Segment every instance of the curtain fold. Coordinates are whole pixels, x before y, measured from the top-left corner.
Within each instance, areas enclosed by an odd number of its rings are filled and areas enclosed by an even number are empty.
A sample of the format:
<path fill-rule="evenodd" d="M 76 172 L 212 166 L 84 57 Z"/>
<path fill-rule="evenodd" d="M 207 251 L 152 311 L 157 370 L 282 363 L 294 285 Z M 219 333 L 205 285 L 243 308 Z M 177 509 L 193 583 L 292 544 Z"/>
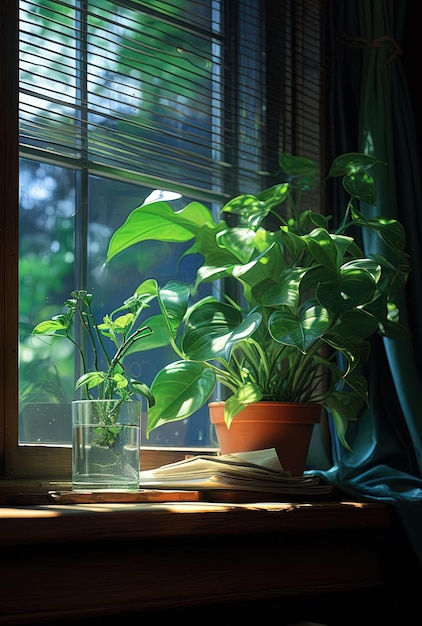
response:
<path fill-rule="evenodd" d="M 419 208 L 422 204 L 421 166 L 412 105 L 400 57 L 407 7 L 407 3 L 390 0 L 330 0 L 330 28 L 333 64 L 330 100 L 331 115 L 334 120 L 333 154 L 352 151 L 363 151 L 385 162 L 387 166 L 377 166 L 375 175 L 378 196 L 376 207 L 360 206 L 366 217 L 376 213 L 398 219 L 405 226 L 412 270 L 408 284 L 399 296 L 400 318 L 408 327 L 411 335 L 408 340 L 373 339 L 368 371 L 370 390 L 370 408 L 348 429 L 348 439 L 353 449 L 352 454 L 338 444 L 333 433 L 333 466 L 321 474 L 340 489 L 363 498 L 388 502 L 394 506 L 418 558 L 422 563 L 422 392 L 421 369 L 422 337 L 418 314 L 422 305 L 422 226 Z M 379 244 L 368 237 L 362 242 L 366 253 L 377 253 Z"/>

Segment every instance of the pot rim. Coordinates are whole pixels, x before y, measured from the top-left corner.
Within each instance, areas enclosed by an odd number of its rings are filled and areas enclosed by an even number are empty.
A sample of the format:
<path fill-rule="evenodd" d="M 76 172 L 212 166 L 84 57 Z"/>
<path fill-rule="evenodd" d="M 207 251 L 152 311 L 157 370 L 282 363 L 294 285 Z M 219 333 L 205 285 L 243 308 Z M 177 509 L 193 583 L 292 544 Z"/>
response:
<path fill-rule="evenodd" d="M 237 423 L 254 422 L 279 422 L 310 424 L 319 423 L 321 418 L 322 406 L 317 403 L 270 402 L 266 401 L 249 404 L 239 413 L 233 419 L 232 426 Z M 224 423 L 224 401 L 213 401 L 208 404 L 211 423 Z M 281 406 L 286 408 L 286 413 L 280 410 Z"/>

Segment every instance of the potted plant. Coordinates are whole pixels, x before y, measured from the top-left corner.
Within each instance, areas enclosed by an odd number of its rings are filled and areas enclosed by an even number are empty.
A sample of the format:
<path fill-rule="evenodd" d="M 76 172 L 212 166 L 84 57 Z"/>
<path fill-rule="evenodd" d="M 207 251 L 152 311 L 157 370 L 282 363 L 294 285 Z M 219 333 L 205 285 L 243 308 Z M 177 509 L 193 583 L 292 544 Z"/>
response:
<path fill-rule="evenodd" d="M 318 420 L 322 406 L 333 416 L 340 442 L 347 447 L 346 431 L 349 420 L 356 419 L 362 407 L 369 402 L 364 369 L 369 349 L 369 339 L 375 334 L 395 338 L 405 331 L 399 321 L 393 295 L 405 284 L 410 270 L 403 227 L 398 221 L 378 216 L 364 218 L 355 205 L 357 200 L 375 206 L 375 182 L 369 171 L 381 162 L 373 157 L 357 153 L 340 155 L 332 163 L 328 176 L 341 179 L 349 200 L 341 223 L 330 229 L 331 217 L 302 207 L 304 193 L 314 187 L 319 170 L 310 159 L 283 154 L 278 157 L 284 181 L 255 195 L 243 194 L 232 199 L 221 208 L 221 218 L 215 219 L 208 207 L 193 201 L 177 212 L 169 202 L 147 200 L 130 214 L 126 221 L 112 236 L 107 255 L 108 262 L 128 247 L 148 239 L 192 243 L 186 254 L 200 254 L 202 259 L 192 286 L 174 280 L 161 287 L 156 283 L 152 295 L 157 298 L 161 314 L 150 321 L 157 328 L 148 345 L 162 345 L 164 332 L 176 355 L 176 361 L 165 365 L 150 385 L 157 402 L 149 411 L 147 433 L 164 423 L 186 418 L 209 400 L 218 382 L 227 392 L 224 401 L 224 436 L 230 435 L 251 406 L 255 415 L 263 405 L 262 422 L 271 404 L 286 403 L 295 410 L 294 419 L 304 431 L 304 407 L 312 407 L 311 425 Z M 286 436 L 287 447 L 281 453 L 281 463 L 293 473 L 302 473 L 310 438 L 308 428 L 299 463 L 289 458 L 295 435 Z M 385 254 L 363 254 L 359 239 L 364 232 L 375 233 L 383 242 Z M 208 282 L 221 291 L 219 297 L 209 296 L 194 301 L 199 284 Z M 278 221 L 278 227 L 270 229 L 265 226 L 270 212 Z M 242 431 L 249 437 L 253 430 L 249 421 Z M 239 297 L 233 295 L 233 283 L 240 287 Z M 256 432 L 262 432 L 263 423 L 256 425 Z M 279 209 L 281 205 L 288 209 L 283 215 Z M 238 446 L 254 445 L 243 441 Z"/>
<path fill-rule="evenodd" d="M 33 330 L 33 335 L 46 335 L 70 340 L 79 354 L 82 371 L 75 384 L 75 390 L 80 390 L 83 399 L 72 401 L 72 481 L 74 489 L 139 489 L 139 464 L 141 401 L 134 399 L 137 392 L 147 401 L 149 406 L 153 405 L 154 399 L 149 387 L 143 382 L 131 378 L 125 371 L 125 357 L 137 351 L 139 343 L 146 340 L 151 333 L 151 329 L 139 320 L 140 314 L 147 305 L 149 294 L 142 291 L 142 287 L 118 308 L 98 322 L 93 309 L 92 295 L 83 290 L 75 290 L 64 304 L 67 310 L 37 324 Z M 88 369 L 92 359 L 94 369 Z M 75 325 L 75 318 L 79 320 L 80 326 Z"/>

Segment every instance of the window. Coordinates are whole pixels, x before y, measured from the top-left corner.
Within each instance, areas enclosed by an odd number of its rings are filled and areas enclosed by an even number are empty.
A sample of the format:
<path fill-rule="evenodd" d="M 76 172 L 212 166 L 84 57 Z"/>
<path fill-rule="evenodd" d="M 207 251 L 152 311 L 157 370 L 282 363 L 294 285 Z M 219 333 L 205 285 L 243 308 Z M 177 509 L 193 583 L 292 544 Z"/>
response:
<path fill-rule="evenodd" d="M 200 199 L 216 210 L 224 199 L 244 190 L 253 191 L 274 181 L 278 149 L 292 150 L 318 160 L 321 149 L 320 124 L 320 27 L 324 3 L 298 2 L 293 9 L 282 1 L 277 8 L 260 0 L 194 0 L 174 1 L 121 0 L 19 0 L 19 13 L 5 2 L 1 7 L 4 14 L 2 115 L 4 170 L 3 206 L 11 207 L 2 218 L 4 311 L 2 321 L 4 359 L 5 475 L 69 477 L 70 459 L 70 420 L 64 409 L 73 397 L 74 365 L 70 347 L 63 342 L 36 344 L 30 333 L 35 323 L 58 310 L 76 286 L 93 292 L 100 310 L 111 310 L 115 301 L 129 296 L 142 280 L 151 275 L 164 282 L 173 275 L 180 250 L 173 249 L 170 262 L 167 249 L 153 245 L 130 251 L 107 270 L 103 266 L 109 236 L 154 188 L 177 191 L 187 199 Z M 214 446 L 206 412 L 166 430 L 158 429 L 148 444 L 152 447 L 187 447 Z M 164 354 L 132 363 L 140 377 L 149 383 Z M 58 418 L 50 414 L 31 413 L 34 401 L 59 402 L 63 413 Z M 194 268 L 180 264 L 179 274 L 188 280 Z"/>

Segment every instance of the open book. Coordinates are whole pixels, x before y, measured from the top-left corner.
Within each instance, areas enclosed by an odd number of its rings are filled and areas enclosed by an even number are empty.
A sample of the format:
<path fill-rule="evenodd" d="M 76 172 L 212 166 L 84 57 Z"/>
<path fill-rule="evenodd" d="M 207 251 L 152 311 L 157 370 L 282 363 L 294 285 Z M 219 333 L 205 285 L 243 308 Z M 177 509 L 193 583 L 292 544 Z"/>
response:
<path fill-rule="evenodd" d="M 285 471 L 281 464 L 274 448 L 249 452 L 214 456 L 202 455 L 196 456 L 150 470 L 140 471 L 140 488 L 149 489 L 172 489 L 203 490 L 207 489 L 218 490 L 247 491 L 290 494 L 315 495 L 331 493 L 332 487 L 321 482 L 318 476 L 306 475 L 296 477 Z"/>

